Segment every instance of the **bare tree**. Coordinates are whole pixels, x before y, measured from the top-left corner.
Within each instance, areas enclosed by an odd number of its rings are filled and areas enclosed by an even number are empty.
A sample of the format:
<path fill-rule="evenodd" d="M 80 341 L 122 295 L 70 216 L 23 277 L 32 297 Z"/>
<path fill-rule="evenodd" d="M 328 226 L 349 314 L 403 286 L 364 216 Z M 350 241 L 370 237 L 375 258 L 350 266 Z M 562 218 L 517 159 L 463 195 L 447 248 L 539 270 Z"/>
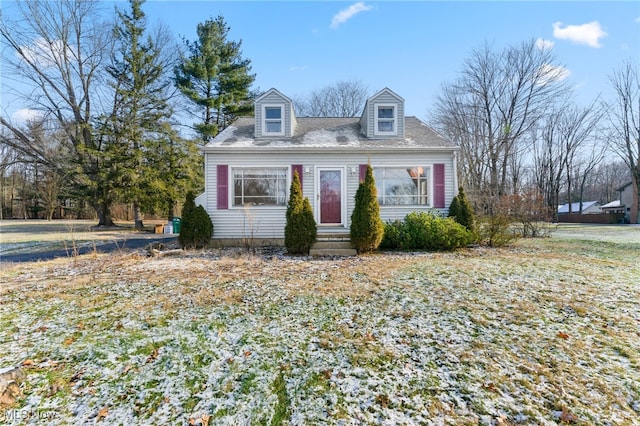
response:
<path fill-rule="evenodd" d="M 333 85 L 314 91 L 307 97 L 299 97 L 293 98 L 297 116 L 322 117 L 355 117 L 361 114 L 366 101 L 369 96 L 369 89 L 361 81 L 355 80 L 348 81 L 339 81 Z"/>
<path fill-rule="evenodd" d="M 612 125 L 611 144 L 630 170 L 633 192 L 633 204 L 630 211 L 630 223 L 639 223 L 640 199 L 638 192 L 640 181 L 640 70 L 637 62 L 629 61 L 614 71 L 610 78 L 616 97 L 609 110 L 609 115 Z"/>
<path fill-rule="evenodd" d="M 566 189 L 568 202 L 573 201 L 572 192 L 575 186 L 581 197 L 584 193 L 585 187 L 588 176 L 604 157 L 604 147 L 598 143 L 598 129 L 603 113 L 595 102 L 586 107 L 579 107 L 571 103 L 564 103 L 557 109 L 549 113 L 544 121 L 539 122 L 541 126 L 540 134 L 533 145 L 533 157 L 537 186 L 547 206 L 557 213 L 561 189 Z M 574 179 L 579 184 L 574 186 Z"/>
<path fill-rule="evenodd" d="M 99 179 L 101 160 L 100 154 L 101 148 L 97 142 L 92 124 L 94 109 L 99 102 L 100 72 L 111 45 L 111 27 L 99 21 L 101 3 L 97 0 L 62 0 L 56 1 L 35 0 L 14 3 L 21 16 L 20 20 L 13 22 L 4 19 L 0 25 L 0 38 L 6 47 L 2 52 L 2 61 L 9 74 L 28 85 L 27 89 L 14 94 L 22 99 L 27 107 L 40 111 L 41 115 L 55 124 L 58 130 L 63 131 L 66 137 L 66 144 L 73 157 L 71 163 L 59 163 L 46 148 L 47 142 L 29 134 L 5 116 L 0 116 L 0 124 L 10 131 L 11 137 L 3 137 L 3 142 L 25 155 L 54 169 L 63 169 L 78 188 L 83 188 L 85 194 L 98 214 L 100 225 L 111 225 L 110 199 Z"/>
<path fill-rule="evenodd" d="M 510 170 L 518 170 L 518 157 L 524 155 L 531 142 L 526 136 L 552 105 L 558 101 L 568 89 L 563 80 L 566 75 L 564 68 L 556 64 L 550 50 L 537 48 L 534 39 L 516 46 L 512 46 L 498 52 L 488 45 L 472 52 L 471 57 L 465 61 L 461 77 L 455 82 L 445 84 L 436 105 L 435 120 L 436 126 L 461 147 L 461 171 L 469 173 L 464 178 L 470 192 L 485 195 L 489 199 L 507 194 L 513 190 L 510 186 Z"/>

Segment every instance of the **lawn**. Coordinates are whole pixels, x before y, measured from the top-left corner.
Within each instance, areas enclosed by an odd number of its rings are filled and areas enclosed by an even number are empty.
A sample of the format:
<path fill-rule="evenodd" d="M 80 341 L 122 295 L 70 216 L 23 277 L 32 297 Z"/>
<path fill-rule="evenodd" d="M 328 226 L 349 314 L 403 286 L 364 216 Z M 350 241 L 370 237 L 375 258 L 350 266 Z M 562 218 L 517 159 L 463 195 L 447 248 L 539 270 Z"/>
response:
<path fill-rule="evenodd" d="M 226 251 L 186 252 L 181 256 L 147 258 L 141 253 L 95 254 L 40 263 L 11 265 L 0 269 L 0 369 L 19 365 L 26 374 L 21 396 L 13 406 L 0 409 L 0 422 L 71 424 L 293 424 L 488 424 L 565 424 L 640 425 L 640 227 L 597 227 L 563 226 L 551 238 L 522 240 L 505 249 L 476 248 L 450 253 L 384 253 L 341 259 L 318 259 L 284 256 L 278 249 L 255 254 Z"/>

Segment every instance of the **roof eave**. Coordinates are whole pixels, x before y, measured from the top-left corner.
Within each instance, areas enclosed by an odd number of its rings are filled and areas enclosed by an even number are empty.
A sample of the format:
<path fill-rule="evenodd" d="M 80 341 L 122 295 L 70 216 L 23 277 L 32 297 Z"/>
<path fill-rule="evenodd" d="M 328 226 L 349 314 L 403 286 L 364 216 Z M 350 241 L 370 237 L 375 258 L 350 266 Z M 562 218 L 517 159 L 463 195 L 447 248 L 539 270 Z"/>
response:
<path fill-rule="evenodd" d="M 382 153 L 397 153 L 398 151 L 410 153 L 431 152 L 456 152 L 461 150 L 458 146 L 410 147 L 350 147 L 333 146 L 315 147 L 293 147 L 271 146 L 259 146 L 261 147 L 251 146 L 238 147 L 230 146 L 206 146 L 201 148 L 203 153 L 265 153 L 266 150 L 270 153 L 276 152 L 281 153 L 300 153 L 298 152 L 330 154 L 334 152 L 349 153 L 375 152 Z"/>

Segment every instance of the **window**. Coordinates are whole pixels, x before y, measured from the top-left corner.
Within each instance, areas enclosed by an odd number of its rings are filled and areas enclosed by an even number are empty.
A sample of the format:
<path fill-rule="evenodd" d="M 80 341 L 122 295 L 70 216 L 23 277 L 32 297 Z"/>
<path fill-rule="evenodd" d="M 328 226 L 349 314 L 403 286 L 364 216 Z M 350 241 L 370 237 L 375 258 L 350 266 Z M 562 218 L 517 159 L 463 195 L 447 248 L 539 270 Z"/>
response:
<path fill-rule="evenodd" d="M 283 116 L 283 106 L 264 106 L 263 113 L 263 135 L 284 135 Z"/>
<path fill-rule="evenodd" d="M 233 206 L 243 206 L 247 205 L 256 206 L 284 206 L 286 202 L 287 174 L 287 168 L 233 168 Z"/>
<path fill-rule="evenodd" d="M 417 167 L 399 168 L 374 168 L 374 174 L 378 195 L 379 205 L 428 205 L 428 177 L 429 168 L 418 166 Z"/>
<path fill-rule="evenodd" d="M 395 105 L 375 105 L 375 135 L 395 135 L 397 131 L 396 130 L 396 109 Z"/>

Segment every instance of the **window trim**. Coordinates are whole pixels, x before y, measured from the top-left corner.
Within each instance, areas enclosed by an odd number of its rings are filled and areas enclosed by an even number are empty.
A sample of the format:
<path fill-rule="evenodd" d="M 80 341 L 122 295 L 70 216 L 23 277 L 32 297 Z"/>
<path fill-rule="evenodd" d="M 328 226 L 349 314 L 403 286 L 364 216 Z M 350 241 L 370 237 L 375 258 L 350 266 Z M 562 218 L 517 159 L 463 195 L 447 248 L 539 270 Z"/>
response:
<path fill-rule="evenodd" d="M 384 180 L 380 181 L 376 178 L 376 182 L 379 204 L 381 208 L 387 207 L 392 208 L 413 207 L 430 208 L 434 205 L 432 199 L 434 191 L 433 183 L 433 169 L 432 165 L 427 165 L 419 166 L 415 165 L 411 166 L 391 166 L 387 165 L 383 166 L 373 167 L 374 175 L 377 170 L 389 169 L 394 170 L 404 170 L 416 168 L 423 168 L 424 177 L 420 180 L 426 180 L 426 195 L 417 194 L 415 197 L 419 200 L 420 197 L 426 197 L 425 204 L 416 203 L 400 204 L 390 204 L 385 202 Z M 381 187 L 377 188 L 379 184 Z"/>
<path fill-rule="evenodd" d="M 291 169 L 290 165 L 267 165 L 263 166 L 253 165 L 248 165 L 244 166 L 229 166 L 229 180 L 228 189 L 229 209 L 244 209 L 248 208 L 255 209 L 253 208 L 262 209 L 286 209 L 290 195 L 289 192 L 289 188 L 291 184 Z M 284 204 L 252 205 L 247 204 L 237 205 L 235 203 L 235 177 L 234 172 L 238 170 L 246 170 L 249 169 L 265 169 L 280 170 L 284 171 L 285 184 L 284 193 L 285 198 L 284 200 Z"/>
<path fill-rule="evenodd" d="M 284 105 L 280 104 L 262 104 L 262 134 L 265 136 L 285 136 L 285 110 Z M 278 119 L 266 119 L 266 108 L 279 108 L 281 117 Z M 281 132 L 271 132 L 267 131 L 267 122 L 280 122 L 281 126 Z"/>
<path fill-rule="evenodd" d="M 374 106 L 374 135 L 381 136 L 386 136 L 397 135 L 398 131 L 398 105 L 393 103 L 375 103 Z M 393 108 L 393 118 L 379 118 L 379 108 Z M 393 131 L 380 131 L 378 125 L 381 120 L 386 122 L 391 121 L 393 126 Z"/>

